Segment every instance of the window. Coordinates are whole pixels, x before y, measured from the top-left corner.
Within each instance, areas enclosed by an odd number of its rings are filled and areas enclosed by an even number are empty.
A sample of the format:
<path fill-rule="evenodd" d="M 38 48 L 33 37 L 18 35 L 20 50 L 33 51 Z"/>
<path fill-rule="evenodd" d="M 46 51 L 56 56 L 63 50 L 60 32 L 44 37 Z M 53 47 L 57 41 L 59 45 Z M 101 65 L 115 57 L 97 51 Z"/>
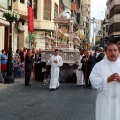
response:
<path fill-rule="evenodd" d="M 25 0 L 20 0 L 20 3 L 25 3 Z"/>
<path fill-rule="evenodd" d="M 120 14 L 120 5 L 115 5 L 110 11 L 110 19 L 113 15 L 117 14 Z"/>
<path fill-rule="evenodd" d="M 51 0 L 44 0 L 44 12 L 43 16 L 44 14 L 43 19 L 45 20 L 49 20 L 50 22 L 51 18 Z"/>
<path fill-rule="evenodd" d="M 113 32 L 120 32 L 120 23 L 114 23 L 113 26 Z"/>
<path fill-rule="evenodd" d="M 34 0 L 34 18 L 37 19 L 37 0 Z"/>
<path fill-rule="evenodd" d="M 58 6 L 55 2 L 54 9 L 54 17 L 58 16 Z"/>
<path fill-rule="evenodd" d="M 118 6 L 115 6 L 114 10 L 114 14 L 120 14 L 120 5 L 116 5 Z"/>
<path fill-rule="evenodd" d="M 106 25 L 106 32 L 108 32 L 108 25 Z"/>
<path fill-rule="evenodd" d="M 111 25 L 110 24 L 109 30 L 109 34 L 113 33 L 114 32 L 120 32 L 120 26 L 119 28 L 120 24 L 120 23 L 115 23 Z"/>
<path fill-rule="evenodd" d="M 107 13 L 106 18 L 107 21 L 109 17 L 109 16 Z"/>

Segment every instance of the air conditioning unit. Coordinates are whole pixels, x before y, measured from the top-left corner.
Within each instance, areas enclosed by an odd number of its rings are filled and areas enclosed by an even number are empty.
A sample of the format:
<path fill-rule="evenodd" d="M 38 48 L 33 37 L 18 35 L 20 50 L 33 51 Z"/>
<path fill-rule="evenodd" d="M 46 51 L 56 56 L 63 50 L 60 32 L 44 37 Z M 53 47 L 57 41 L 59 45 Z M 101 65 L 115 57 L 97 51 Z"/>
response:
<path fill-rule="evenodd" d="M 19 32 L 20 31 L 24 31 L 25 29 L 23 24 L 22 26 L 22 22 L 19 22 L 18 27 Z"/>

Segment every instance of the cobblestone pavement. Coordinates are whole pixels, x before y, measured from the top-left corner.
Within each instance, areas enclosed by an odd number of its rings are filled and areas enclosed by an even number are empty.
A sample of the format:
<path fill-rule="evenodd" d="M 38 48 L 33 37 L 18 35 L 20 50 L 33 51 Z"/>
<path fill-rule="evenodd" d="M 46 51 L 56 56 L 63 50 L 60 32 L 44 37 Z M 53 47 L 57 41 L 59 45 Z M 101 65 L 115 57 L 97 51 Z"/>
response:
<path fill-rule="evenodd" d="M 14 84 L 4 84 L 0 83 L 0 120 L 95 120 L 94 116 L 95 110 L 95 104 L 96 94 L 97 94 L 96 90 L 92 89 L 91 90 L 82 88 L 83 87 L 78 87 L 76 84 L 62 83 L 58 89 L 54 91 L 49 91 L 48 86 L 48 84 L 44 85 L 43 83 L 39 82 L 35 82 L 35 86 L 24 86 L 24 80 L 22 79 L 16 79 Z"/>

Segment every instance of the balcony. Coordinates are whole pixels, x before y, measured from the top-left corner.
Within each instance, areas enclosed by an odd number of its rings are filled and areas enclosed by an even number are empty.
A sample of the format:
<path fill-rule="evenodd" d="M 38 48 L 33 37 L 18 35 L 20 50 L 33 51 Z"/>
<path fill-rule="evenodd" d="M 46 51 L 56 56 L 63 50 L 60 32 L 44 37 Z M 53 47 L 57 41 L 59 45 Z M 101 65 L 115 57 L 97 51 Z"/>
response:
<path fill-rule="evenodd" d="M 24 3 L 21 3 L 20 0 L 18 0 L 14 2 L 13 5 L 13 9 L 17 11 L 20 16 L 21 19 L 26 20 L 27 20 L 27 14 L 28 16 L 27 7 L 27 0 L 24 1 Z"/>
<path fill-rule="evenodd" d="M 34 29 L 48 30 L 54 30 L 54 22 L 48 21 L 46 23 L 46 20 L 41 21 L 35 20 L 34 25 Z"/>
<path fill-rule="evenodd" d="M 120 5 L 120 0 L 113 0 L 110 5 L 110 10 L 116 5 Z"/>
<path fill-rule="evenodd" d="M 120 21 L 120 14 L 116 14 L 110 18 L 109 22 L 109 26 L 114 23 L 119 23 Z"/>

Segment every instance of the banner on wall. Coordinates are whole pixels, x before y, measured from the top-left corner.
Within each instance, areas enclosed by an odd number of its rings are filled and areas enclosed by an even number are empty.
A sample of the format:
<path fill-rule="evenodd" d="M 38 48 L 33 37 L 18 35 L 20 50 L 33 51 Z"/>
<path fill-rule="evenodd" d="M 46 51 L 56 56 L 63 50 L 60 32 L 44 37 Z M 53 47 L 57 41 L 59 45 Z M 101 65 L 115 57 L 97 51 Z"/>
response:
<path fill-rule="evenodd" d="M 33 32 L 34 30 L 34 15 L 32 7 L 28 6 L 28 30 L 29 32 Z"/>

